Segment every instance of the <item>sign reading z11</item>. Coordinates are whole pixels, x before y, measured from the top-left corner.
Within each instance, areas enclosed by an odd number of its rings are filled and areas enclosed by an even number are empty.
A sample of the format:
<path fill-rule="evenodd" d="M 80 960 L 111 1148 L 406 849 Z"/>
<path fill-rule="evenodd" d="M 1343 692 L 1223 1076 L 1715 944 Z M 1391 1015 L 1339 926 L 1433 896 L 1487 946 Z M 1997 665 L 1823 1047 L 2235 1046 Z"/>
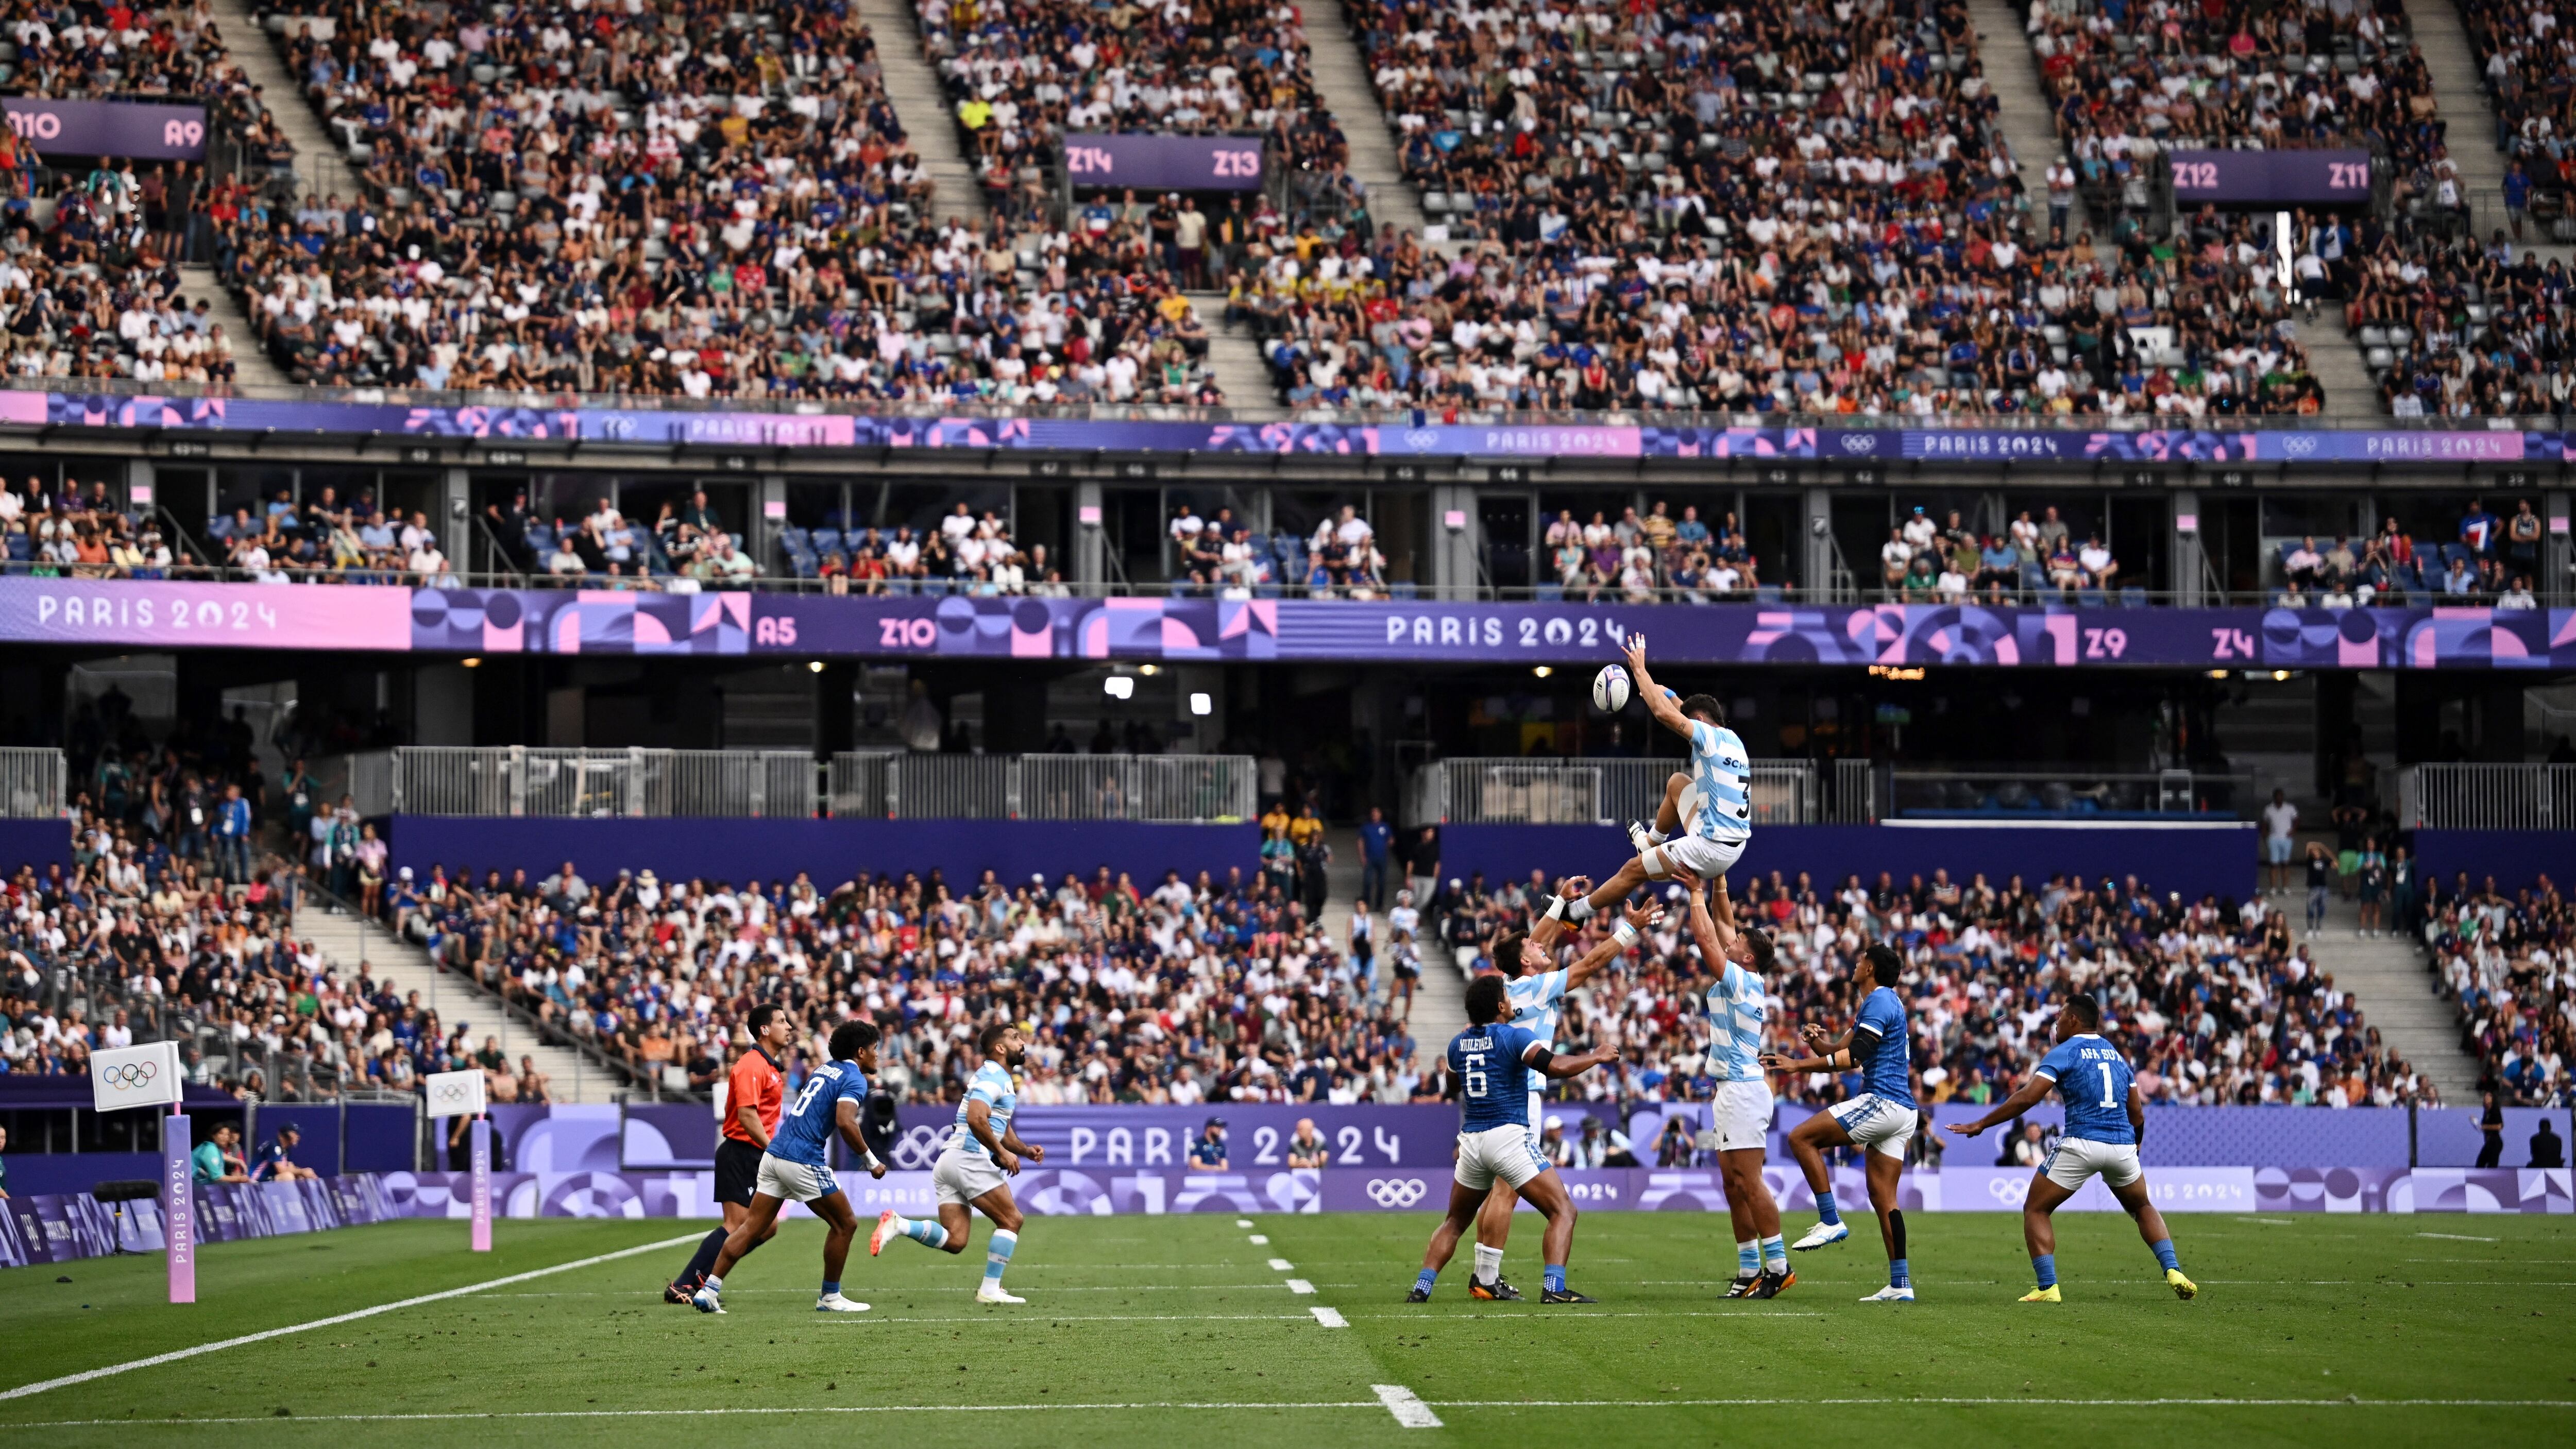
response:
<path fill-rule="evenodd" d="M 2368 202 L 2372 193 L 2371 156 L 2362 150 L 2305 150 L 2227 151 L 2202 150 L 2169 152 L 2169 173 L 2175 199 L 2182 203 L 2327 204 Z"/>

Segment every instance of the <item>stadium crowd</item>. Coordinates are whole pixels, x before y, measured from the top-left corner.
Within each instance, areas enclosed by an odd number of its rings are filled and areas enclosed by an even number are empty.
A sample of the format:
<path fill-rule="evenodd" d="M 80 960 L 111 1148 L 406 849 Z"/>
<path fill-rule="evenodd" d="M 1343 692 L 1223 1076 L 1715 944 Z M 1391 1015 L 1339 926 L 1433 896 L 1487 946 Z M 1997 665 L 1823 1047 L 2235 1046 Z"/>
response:
<path fill-rule="evenodd" d="M 2446 888 L 2430 879 L 2420 929 L 2445 993 L 2458 1005 L 2464 1036 L 2485 1070 L 2484 1088 L 2508 1106 L 2576 1105 L 2576 1081 L 2569 1068 L 2576 1060 L 2576 914 L 2548 874 L 2510 895 L 2500 890 L 2493 876 L 2473 885 L 2463 872 Z"/>
<path fill-rule="evenodd" d="M 1149 248 L 1144 214 L 1068 230 L 1032 217 L 971 223 L 972 198 L 941 198 L 885 95 L 873 37 L 850 7 L 808 1 L 756 9 L 703 0 L 572 10 L 509 6 L 487 12 L 308 0 L 284 17 L 283 53 L 315 109 L 364 156 L 366 198 L 313 200 L 250 231 L 224 260 L 251 299 L 262 342 L 296 381 L 444 388 L 524 388 L 655 395 L 964 401 L 1222 401 L 1204 365 L 1206 333 Z"/>

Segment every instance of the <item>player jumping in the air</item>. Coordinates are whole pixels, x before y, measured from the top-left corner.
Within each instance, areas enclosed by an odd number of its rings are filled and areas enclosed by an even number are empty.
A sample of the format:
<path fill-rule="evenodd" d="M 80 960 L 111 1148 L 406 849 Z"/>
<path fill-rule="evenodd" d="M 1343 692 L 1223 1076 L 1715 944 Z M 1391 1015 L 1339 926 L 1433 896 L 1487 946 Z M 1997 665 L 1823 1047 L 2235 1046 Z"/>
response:
<path fill-rule="evenodd" d="M 724 1313 L 720 1298 L 723 1276 L 770 1231 L 784 1202 L 804 1202 L 828 1224 L 818 1311 L 864 1312 L 869 1305 L 842 1297 L 839 1280 L 859 1225 L 829 1166 L 828 1147 L 836 1131 L 877 1179 L 883 1177 L 887 1166 L 868 1149 L 858 1125 L 868 1090 L 866 1072 L 875 1069 L 880 1032 L 872 1022 L 848 1021 L 834 1029 L 828 1044 L 833 1059 L 809 1076 L 764 1153 L 745 1219 L 734 1230 L 691 1301 L 703 1313 Z"/>
<path fill-rule="evenodd" d="M 1712 974 L 1703 998 L 1710 1034 L 1705 1068 L 1718 1084 L 1712 1106 L 1720 1170 L 1738 1248 L 1737 1275 L 1726 1297 L 1771 1298 L 1795 1284 L 1797 1276 L 1788 1266 L 1778 1207 L 1763 1177 L 1765 1139 L 1773 1113 L 1773 1097 L 1760 1060 L 1766 1010 L 1766 978 L 1774 962 L 1774 944 L 1764 932 L 1738 927 L 1722 875 L 1713 882 L 1714 911 L 1698 877 L 1677 873 L 1676 877 L 1690 892 L 1690 927 L 1705 966 Z"/>
<path fill-rule="evenodd" d="M 995 1225 L 976 1302 L 1018 1305 L 1026 1300 L 1003 1291 L 1002 1277 L 1014 1253 L 1023 1221 L 1007 1179 L 1019 1172 L 1022 1160 L 1041 1163 L 1044 1149 L 1022 1142 L 1010 1128 L 1017 1101 L 1015 1072 L 1025 1061 L 1026 1037 L 1018 1024 L 987 1025 L 978 1041 L 984 1057 L 960 1105 L 950 1139 L 934 1164 L 933 1180 L 938 1206 L 938 1221 L 905 1219 L 891 1209 L 882 1213 L 868 1244 L 872 1255 L 880 1254 L 888 1241 L 899 1236 L 954 1254 L 964 1251 L 971 1228 L 970 1206 L 986 1215 Z"/>
<path fill-rule="evenodd" d="M 1648 879 L 1663 880 L 1682 870 L 1706 879 L 1722 876 L 1745 853 L 1751 835 L 1750 760 L 1742 740 L 1725 726 L 1723 708 L 1714 697 L 1699 693 L 1683 699 L 1654 683 L 1645 668 L 1645 637 L 1631 633 L 1625 643 L 1628 670 L 1651 717 L 1689 741 L 1690 769 L 1671 775 L 1652 827 L 1636 821 L 1628 832 L 1638 854 L 1583 901 L 1567 906 L 1564 916 L 1575 923 L 1622 900 Z"/>
<path fill-rule="evenodd" d="M 1543 1214 L 1544 1303 L 1590 1303 L 1596 1300 L 1567 1288 L 1566 1267 L 1577 1213 L 1564 1182 L 1528 1140 L 1528 1102 L 1537 1095 L 1529 1077 L 1566 1078 L 1613 1059 L 1617 1052 L 1605 1046 L 1580 1055 L 1557 1057 L 1531 1030 L 1500 1020 L 1509 1009 L 1502 978 L 1488 973 L 1470 983 L 1465 998 L 1470 1025 L 1449 1044 L 1446 1061 L 1460 1092 L 1462 1115 L 1452 1193 L 1447 1214 L 1428 1245 L 1420 1274 L 1406 1302 L 1428 1302 L 1437 1277 L 1499 1180 Z"/>
<path fill-rule="evenodd" d="M 1760 1061 L 1767 1070 L 1789 1072 L 1857 1070 L 1863 1077 L 1863 1092 L 1807 1119 L 1787 1139 L 1815 1195 L 1821 1220 L 1793 1246 L 1804 1252 L 1842 1241 L 1850 1235 L 1835 1206 L 1823 1151 L 1844 1145 L 1865 1148 L 1865 1185 L 1879 1220 L 1889 1263 L 1889 1285 L 1863 1302 L 1912 1302 L 1905 1226 L 1897 1195 L 1905 1154 L 1916 1129 L 1919 1110 L 1911 1094 L 1908 1032 L 1902 1000 L 1894 989 L 1903 961 L 1893 948 L 1882 943 L 1866 947 L 1852 974 L 1852 994 L 1863 1001 L 1850 1033 L 1833 1040 L 1822 1026 L 1808 1023 L 1801 1032 L 1820 1055 L 1797 1057 L 1766 1053 Z"/>
<path fill-rule="evenodd" d="M 714 1172 L 715 1197 L 723 1213 L 723 1226 L 709 1231 L 681 1276 L 666 1286 L 665 1302 L 687 1306 L 731 1235 L 747 1214 L 764 1153 L 774 1134 L 781 1109 L 783 1078 L 778 1059 L 793 1037 L 794 1022 L 777 1004 L 763 1003 L 753 1008 L 747 1020 L 753 1047 L 735 1062 L 728 1076 L 727 1109 L 715 1155 Z M 775 1235 L 774 1220 L 769 1230 L 751 1242 L 746 1253 Z"/>
<path fill-rule="evenodd" d="M 1993 1125 L 2020 1117 L 2055 1088 L 2065 1103 L 2065 1132 L 2031 1181 L 2022 1216 L 2037 1286 L 2019 1301 L 2056 1303 L 2062 1301 L 2054 1261 L 2053 1212 L 2098 1173 L 2133 1220 L 2179 1298 L 2194 1299 L 2198 1286 L 2181 1272 L 2167 1225 L 2148 1195 L 2139 1156 L 2145 1130 L 2144 1095 L 2136 1086 L 2132 1068 L 2112 1044 L 2099 1035 L 2100 1005 L 2092 995 L 2071 996 L 2054 1021 L 2052 1048 L 2017 1091 L 1972 1123 L 1952 1123 L 1947 1130 L 1972 1139 Z"/>
<path fill-rule="evenodd" d="M 1493 961 L 1505 984 L 1506 1007 L 1511 1023 L 1529 1031 L 1540 1044 L 1553 1052 L 1563 997 L 1568 991 L 1583 986 L 1662 920 L 1662 908 L 1651 901 L 1629 908 L 1610 936 L 1567 968 L 1552 969 L 1554 943 L 1565 933 L 1564 908 L 1591 887 L 1587 877 L 1568 877 L 1546 916 L 1528 932 L 1506 932 L 1494 942 Z M 1518 1195 L 1516 1183 L 1496 1181 L 1477 1225 L 1470 1296 L 1479 1299 L 1517 1299 L 1522 1295 L 1499 1275 Z M 1525 1119 L 1531 1152 L 1538 1153 L 1543 1091 L 1537 1078 L 1528 1081 Z"/>

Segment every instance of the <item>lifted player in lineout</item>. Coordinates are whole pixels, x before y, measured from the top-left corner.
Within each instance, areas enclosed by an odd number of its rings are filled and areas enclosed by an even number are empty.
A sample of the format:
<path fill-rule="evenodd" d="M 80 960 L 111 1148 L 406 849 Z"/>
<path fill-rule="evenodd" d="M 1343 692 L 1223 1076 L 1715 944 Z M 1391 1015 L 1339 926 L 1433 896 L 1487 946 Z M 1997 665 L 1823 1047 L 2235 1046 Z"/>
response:
<path fill-rule="evenodd" d="M 805 1202 L 828 1226 L 818 1312 L 865 1312 L 869 1305 L 844 1298 L 839 1281 L 858 1227 L 854 1214 L 829 1166 L 828 1145 L 836 1131 L 876 1178 L 883 1178 L 887 1166 L 868 1149 L 858 1126 L 868 1089 L 866 1072 L 875 1068 L 880 1029 L 866 1021 L 847 1021 L 835 1028 L 828 1043 L 833 1060 L 815 1069 L 785 1114 L 760 1163 L 757 1186 L 742 1224 L 736 1227 L 691 1301 L 703 1313 L 721 1313 L 722 1277 L 770 1231 L 785 1201 Z"/>
<path fill-rule="evenodd" d="M 1591 887 L 1587 877 L 1567 877 L 1545 916 L 1527 933 L 1507 932 L 1494 943 L 1493 962 L 1504 982 L 1508 1020 L 1529 1032 L 1543 1046 L 1554 1052 L 1562 1000 L 1568 991 L 1583 986 L 1662 920 L 1662 908 L 1650 900 L 1628 909 L 1607 938 L 1567 968 L 1551 969 L 1555 944 L 1568 929 L 1562 913 Z M 1470 1296 L 1479 1299 L 1517 1299 L 1521 1296 L 1499 1272 L 1517 1199 L 1517 1184 L 1498 1179 L 1477 1222 Z M 1531 1153 L 1538 1155 L 1544 1093 L 1539 1078 L 1528 1079 L 1525 1121 Z"/>
<path fill-rule="evenodd" d="M 1821 1054 L 1802 1058 L 1766 1053 L 1761 1062 L 1767 1070 L 1789 1072 L 1857 1070 L 1863 1077 L 1863 1092 L 1807 1119 L 1789 1134 L 1789 1143 L 1816 1198 L 1820 1221 L 1793 1246 L 1803 1252 L 1848 1239 L 1834 1199 L 1822 1151 L 1846 1145 L 1865 1148 L 1865 1185 L 1880 1224 L 1889 1263 L 1889 1284 L 1863 1302 L 1913 1302 L 1907 1258 L 1906 1226 L 1897 1195 L 1906 1151 L 1915 1131 L 1919 1110 L 1911 1094 L 1908 1032 L 1903 1003 L 1895 988 L 1903 962 L 1894 948 L 1880 942 L 1866 947 L 1852 973 L 1852 995 L 1863 1000 L 1851 1031 L 1833 1040 L 1822 1025 L 1807 1024 L 1801 1032 Z"/>
<path fill-rule="evenodd" d="M 978 1041 L 983 1058 L 960 1104 L 950 1139 L 934 1164 L 933 1180 L 937 1201 L 938 1221 L 905 1219 L 891 1209 L 882 1213 L 868 1245 L 873 1256 L 898 1235 L 952 1254 L 963 1253 L 971 1228 L 970 1206 L 986 1215 L 995 1225 L 976 1302 L 1018 1305 L 1026 1300 L 1003 1291 L 1001 1279 L 1015 1251 L 1022 1222 L 1007 1178 L 1020 1172 L 1021 1161 L 1042 1162 L 1044 1149 L 1021 1141 L 1010 1128 L 1017 1100 L 1015 1071 L 1024 1064 L 1027 1038 L 1018 1024 L 987 1025 Z"/>
<path fill-rule="evenodd" d="M 1630 826 L 1630 838 L 1639 853 L 1583 901 L 1565 909 L 1564 918 L 1575 923 L 1622 900 L 1648 880 L 1663 880 L 1682 870 L 1706 879 L 1720 877 L 1742 857 L 1750 841 L 1750 759 L 1742 740 L 1725 726 L 1724 709 L 1714 697 L 1700 693 L 1684 699 L 1655 684 L 1645 669 L 1645 636 L 1631 633 L 1623 646 L 1636 691 L 1653 719 L 1689 741 L 1690 769 L 1672 774 L 1651 828 L 1641 821 Z"/>
<path fill-rule="evenodd" d="M 1738 1249 L 1737 1275 L 1726 1296 L 1768 1299 L 1796 1284 L 1796 1274 L 1789 1269 L 1778 1207 L 1763 1177 L 1765 1142 L 1773 1113 L 1773 1096 L 1760 1060 L 1766 1013 L 1766 979 L 1774 963 L 1774 945 L 1766 933 L 1737 926 L 1723 875 L 1705 885 L 1695 876 L 1679 872 L 1674 879 L 1690 891 L 1689 924 L 1705 969 L 1711 973 L 1703 998 L 1710 1034 L 1705 1067 L 1718 1084 L 1712 1106 L 1720 1170 Z M 1714 911 L 1704 890 L 1714 888 Z"/>
<path fill-rule="evenodd" d="M 1537 1094 L 1530 1077 L 1567 1078 L 1615 1058 L 1616 1052 L 1605 1046 L 1577 1056 L 1556 1057 L 1534 1032 L 1502 1020 L 1508 1010 L 1503 977 L 1487 973 L 1471 982 L 1465 995 L 1469 1025 L 1447 1048 L 1448 1068 L 1459 1085 L 1462 1116 L 1452 1194 L 1446 1217 L 1430 1239 L 1418 1279 L 1405 1301 L 1428 1302 L 1439 1271 L 1452 1259 L 1458 1240 L 1476 1219 L 1497 1181 L 1506 1182 L 1545 1217 L 1543 1303 L 1590 1303 L 1596 1301 L 1567 1287 L 1565 1272 L 1577 1213 L 1564 1182 L 1528 1140 L 1528 1103 Z"/>
<path fill-rule="evenodd" d="M 2061 1302 L 2054 1256 L 2053 1213 L 2098 1173 L 2135 1222 L 2173 1290 L 2185 1301 L 2197 1296 L 2198 1286 L 2181 1272 L 2167 1225 L 2149 1197 L 2139 1159 L 2146 1123 L 2143 1094 L 2136 1085 L 2132 1068 L 2111 1043 L 2099 1035 L 2101 1014 L 2098 1000 L 2087 993 L 2071 997 L 2053 1022 L 2053 1047 L 2018 1090 L 1974 1122 L 1951 1124 L 1947 1130 L 1972 1139 L 1992 1125 L 2018 1118 L 2056 1089 L 2065 1101 L 2065 1132 L 2033 1178 L 2025 1201 L 2023 1223 L 2037 1284 L 2020 1302 Z"/>

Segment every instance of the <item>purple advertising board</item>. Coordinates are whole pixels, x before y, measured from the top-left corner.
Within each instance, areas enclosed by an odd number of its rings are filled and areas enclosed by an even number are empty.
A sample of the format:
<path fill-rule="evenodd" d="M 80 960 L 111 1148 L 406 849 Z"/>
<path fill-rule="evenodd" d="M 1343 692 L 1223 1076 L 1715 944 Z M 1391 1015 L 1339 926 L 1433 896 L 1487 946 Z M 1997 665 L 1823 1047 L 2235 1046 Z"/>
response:
<path fill-rule="evenodd" d="M 1446 457 L 1718 460 L 1835 466 L 1897 460 L 1980 465 L 1995 462 L 2198 464 L 2274 462 L 2296 466 L 2364 462 L 2403 464 L 2552 463 L 2576 461 L 2576 433 L 2511 429 L 2271 429 L 1903 428 L 1880 423 L 1749 425 L 1672 421 L 1575 424 L 1441 423 L 1415 412 L 1415 421 L 1291 422 L 1029 417 L 928 417 L 819 412 L 586 406 L 416 405 L 401 401 L 138 396 L 30 390 L 0 392 L 0 426 L 198 433 L 276 433 L 805 450 L 1089 451 L 1411 458 Z"/>
<path fill-rule="evenodd" d="M 2372 157 L 2366 150 L 2179 150 L 2168 153 L 2167 162 L 2175 200 L 2183 204 L 2335 205 L 2368 203 L 2372 195 Z"/>
<path fill-rule="evenodd" d="M 1014 1116 L 1013 1127 L 1022 1140 L 1045 1149 L 1050 1167 L 1104 1170 L 1185 1166 L 1191 1146 L 1211 1119 L 1224 1121 L 1228 1166 L 1237 1171 L 1256 1173 L 1285 1168 L 1288 1144 L 1300 1119 L 1312 1119 L 1339 1166 L 1446 1167 L 1452 1160 L 1458 1130 L 1456 1108 L 1437 1104 L 1376 1105 L 1219 1103 L 1194 1106 L 1086 1105 L 1027 1105 Z M 928 1168 L 951 1133 L 956 1109 L 942 1106 L 898 1109 L 898 1136 L 888 1160 L 897 1168 Z"/>
<path fill-rule="evenodd" d="M 0 642 L 362 650 L 450 654 L 759 655 L 866 658 L 1565 664 L 1611 659 L 1631 630 L 1653 638 L 1657 657 L 1682 664 L 2060 667 L 2576 669 L 2576 608 L 2111 608 L 2078 606 L 1484 603 L 1139 597 L 1101 599 L 407 588 L 132 582 L 0 577 Z"/>
<path fill-rule="evenodd" d="M 1199 136 L 1143 134 L 1081 133 L 1064 137 L 1066 173 L 1076 188 L 1129 188 L 1159 191 L 1258 191 L 1262 187 L 1264 142 L 1259 136 Z"/>
<path fill-rule="evenodd" d="M 58 99 L 42 97 L 0 96 L 0 106 L 17 137 L 45 157 L 66 156 L 129 157 L 144 160 L 203 160 L 206 146 L 206 110 L 196 104 Z"/>

